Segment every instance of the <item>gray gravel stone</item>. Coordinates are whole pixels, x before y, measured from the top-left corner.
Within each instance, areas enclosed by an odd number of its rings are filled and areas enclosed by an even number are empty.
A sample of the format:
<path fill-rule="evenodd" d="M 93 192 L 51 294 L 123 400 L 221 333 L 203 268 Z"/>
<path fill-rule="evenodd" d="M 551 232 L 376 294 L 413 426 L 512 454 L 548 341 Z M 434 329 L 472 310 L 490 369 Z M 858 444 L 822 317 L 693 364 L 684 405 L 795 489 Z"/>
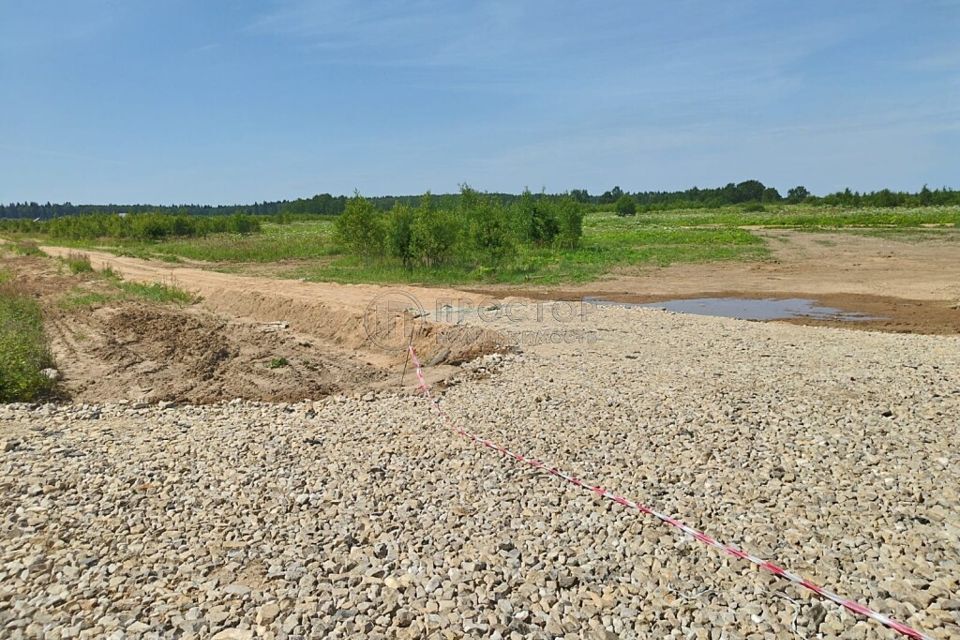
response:
<path fill-rule="evenodd" d="M 0 520 L 0 635 L 12 638 L 192 637 L 224 640 L 260 637 L 721 638 L 892 637 L 890 633 L 752 567 L 711 550 L 660 524 L 475 445 L 447 430 L 420 397 L 387 391 L 288 406 L 241 401 L 212 406 L 12 405 L 0 408 Z M 466 363 L 436 396 L 463 427 L 664 511 L 943 639 L 960 637 L 960 345 L 956 338 L 882 334 L 671 315 L 659 311 L 608 308 L 591 311 L 588 327 L 597 340 L 522 344 L 520 353 Z M 495 326 L 508 332 L 543 328 L 532 323 Z"/>

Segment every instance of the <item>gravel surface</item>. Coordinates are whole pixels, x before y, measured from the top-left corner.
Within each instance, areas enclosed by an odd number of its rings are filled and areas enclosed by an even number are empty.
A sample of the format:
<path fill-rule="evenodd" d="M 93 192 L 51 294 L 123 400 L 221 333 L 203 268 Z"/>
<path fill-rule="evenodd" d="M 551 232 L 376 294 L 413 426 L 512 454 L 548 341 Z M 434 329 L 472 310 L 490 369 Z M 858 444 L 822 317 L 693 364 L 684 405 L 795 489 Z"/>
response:
<path fill-rule="evenodd" d="M 285 405 L 242 402 L 205 406 L 0 406 L 0 636 L 7 638 L 394 638 L 800 638 L 892 638 L 896 635 L 742 562 L 728 558 L 660 524 L 481 449 L 445 430 L 422 400 L 405 393 L 378 393 Z M 943 639 L 960 637 L 960 342 L 955 338 L 867 333 L 672 315 L 653 310 L 592 309 L 588 321 L 555 325 L 561 343 L 534 344 L 535 338 L 517 333 L 523 353 L 469 363 L 461 377 L 439 392 L 446 409 L 467 428 L 659 509 Z M 506 332 L 542 329 L 535 322 L 492 323 Z"/>

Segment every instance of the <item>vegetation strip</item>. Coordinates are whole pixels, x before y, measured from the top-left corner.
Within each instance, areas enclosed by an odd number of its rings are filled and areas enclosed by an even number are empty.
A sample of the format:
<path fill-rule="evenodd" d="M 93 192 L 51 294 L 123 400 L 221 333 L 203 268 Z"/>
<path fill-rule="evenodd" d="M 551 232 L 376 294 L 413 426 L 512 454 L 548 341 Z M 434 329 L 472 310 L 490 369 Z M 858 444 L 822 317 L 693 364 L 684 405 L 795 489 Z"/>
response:
<path fill-rule="evenodd" d="M 758 261 L 771 255 L 762 229 L 885 234 L 895 239 L 950 239 L 960 227 L 960 206 L 952 203 L 959 192 L 939 190 L 893 196 L 849 194 L 818 198 L 792 190 L 785 199 L 754 180 L 713 190 L 691 190 L 669 194 L 629 194 L 616 189 L 595 197 L 581 190 L 559 195 L 525 191 L 520 195 L 481 193 L 464 186 L 458 194 L 368 198 L 310 199 L 275 207 L 208 210 L 231 215 L 193 215 L 193 208 L 142 210 L 126 213 L 87 213 L 48 219 L 0 219 L 0 229 L 13 239 L 15 252 L 38 253 L 37 241 L 80 249 L 100 249 L 126 256 L 172 262 L 197 261 L 225 271 L 269 271 L 269 276 L 319 281 L 440 284 L 507 283 L 545 285 L 586 282 L 618 270 L 717 261 Z"/>
<path fill-rule="evenodd" d="M 0 277 L 0 402 L 30 402 L 49 394 L 55 386 L 55 381 L 42 372 L 53 365 L 43 328 L 43 320 L 40 308 L 34 300 L 18 291 L 14 282 L 3 282 Z"/>

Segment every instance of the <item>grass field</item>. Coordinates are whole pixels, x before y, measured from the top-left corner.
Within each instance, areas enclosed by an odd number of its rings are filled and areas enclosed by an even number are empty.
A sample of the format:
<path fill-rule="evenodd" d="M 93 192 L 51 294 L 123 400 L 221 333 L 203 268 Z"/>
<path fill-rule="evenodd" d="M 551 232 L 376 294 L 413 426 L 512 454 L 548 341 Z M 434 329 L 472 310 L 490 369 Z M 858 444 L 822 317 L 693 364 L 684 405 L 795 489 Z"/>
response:
<path fill-rule="evenodd" d="M 921 228 L 911 227 L 885 227 L 863 228 L 844 228 L 836 230 L 838 234 L 893 240 L 900 242 L 921 243 L 935 240 L 943 242 L 960 242 L 960 226 L 954 227 Z M 815 229 L 811 232 L 822 232 L 822 229 Z"/>
<path fill-rule="evenodd" d="M 203 237 L 152 242 L 114 240 L 57 242 L 66 246 L 104 249 L 122 255 L 173 262 L 194 261 L 210 263 L 211 268 L 240 273 L 261 264 L 279 265 L 274 275 L 320 281 L 449 284 L 490 282 L 550 284 L 587 281 L 614 270 L 642 266 L 732 260 L 763 260 L 769 253 L 764 240 L 752 231 L 759 228 L 789 228 L 812 232 L 831 231 L 916 241 L 944 237 L 943 228 L 960 229 L 960 207 L 857 209 L 801 205 L 777 205 L 760 212 L 747 212 L 741 207 L 642 212 L 630 218 L 603 211 L 587 213 L 583 223 L 584 232 L 580 247 L 573 249 L 522 247 L 495 268 L 460 266 L 408 269 L 396 261 L 366 260 L 344 254 L 334 241 L 333 218 L 319 218 L 287 224 L 263 223 L 261 234 L 215 234 Z M 42 236 L 18 239 L 21 246 L 31 246 L 28 240 L 47 241 Z"/>
<path fill-rule="evenodd" d="M 636 216 L 639 224 L 659 226 L 704 226 L 830 229 L 854 227 L 892 227 L 907 228 L 925 225 L 939 225 L 960 227 L 960 207 L 876 208 L 851 208 L 799 205 L 772 205 L 762 212 L 745 212 L 741 207 L 727 207 L 715 210 L 705 209 L 695 209 L 641 213 Z"/>

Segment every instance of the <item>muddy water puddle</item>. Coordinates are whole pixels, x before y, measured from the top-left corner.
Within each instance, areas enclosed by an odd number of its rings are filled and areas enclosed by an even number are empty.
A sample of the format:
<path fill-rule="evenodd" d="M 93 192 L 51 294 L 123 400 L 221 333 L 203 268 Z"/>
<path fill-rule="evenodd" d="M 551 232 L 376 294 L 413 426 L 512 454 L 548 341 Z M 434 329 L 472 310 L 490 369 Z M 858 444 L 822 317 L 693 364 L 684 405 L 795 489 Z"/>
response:
<path fill-rule="evenodd" d="M 802 298 L 764 298 L 714 297 L 668 300 L 646 303 L 629 303 L 609 301 L 590 296 L 583 301 L 602 306 L 615 306 L 663 309 L 672 312 L 760 321 L 798 319 L 807 318 L 817 320 L 857 322 L 875 320 L 881 319 L 867 314 L 846 311 L 836 308 L 817 304 L 814 300 Z"/>

